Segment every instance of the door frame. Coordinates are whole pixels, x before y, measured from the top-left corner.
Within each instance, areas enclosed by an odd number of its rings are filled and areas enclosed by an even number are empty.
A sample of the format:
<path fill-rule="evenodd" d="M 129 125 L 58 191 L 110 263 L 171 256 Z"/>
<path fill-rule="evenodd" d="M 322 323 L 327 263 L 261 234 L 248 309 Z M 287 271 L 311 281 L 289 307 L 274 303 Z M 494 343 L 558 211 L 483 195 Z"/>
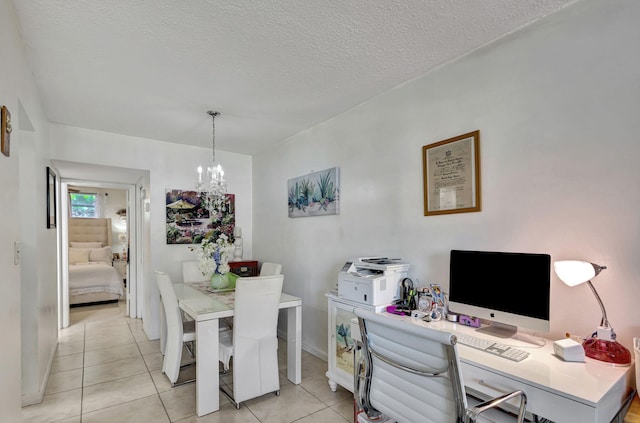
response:
<path fill-rule="evenodd" d="M 63 247 L 68 245 L 68 228 L 69 216 L 68 185 L 107 189 L 117 189 L 126 191 L 127 226 L 129 244 L 129 254 L 127 266 L 126 305 L 126 315 L 135 318 L 140 317 L 142 308 L 140 302 L 142 297 L 138 295 L 138 250 L 139 238 L 138 233 L 142 234 L 138 227 L 139 217 L 141 213 L 139 201 L 135 201 L 140 188 L 137 184 L 92 181 L 77 179 L 61 178 L 60 184 L 59 219 L 60 226 L 59 233 L 61 241 L 59 245 L 60 250 L 58 256 L 60 260 L 59 297 L 59 328 L 65 328 L 69 326 L 69 313 L 70 309 L 69 298 L 68 265 L 68 249 Z"/>

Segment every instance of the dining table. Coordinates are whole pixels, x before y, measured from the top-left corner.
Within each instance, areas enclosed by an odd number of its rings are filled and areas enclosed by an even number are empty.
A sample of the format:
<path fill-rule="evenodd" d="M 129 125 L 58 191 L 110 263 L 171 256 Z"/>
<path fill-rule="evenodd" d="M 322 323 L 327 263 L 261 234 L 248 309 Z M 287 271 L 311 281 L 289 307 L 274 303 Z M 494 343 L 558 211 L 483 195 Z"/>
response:
<path fill-rule="evenodd" d="M 209 282 L 196 282 L 173 284 L 180 309 L 188 316 L 195 321 L 196 333 L 195 351 L 196 361 L 196 412 L 199 417 L 219 410 L 219 352 L 218 348 L 220 319 L 232 317 L 234 312 L 235 290 L 212 290 Z M 301 384 L 301 356 L 302 352 L 301 343 L 302 299 L 282 292 L 279 308 L 286 310 L 287 377 L 294 384 Z"/>

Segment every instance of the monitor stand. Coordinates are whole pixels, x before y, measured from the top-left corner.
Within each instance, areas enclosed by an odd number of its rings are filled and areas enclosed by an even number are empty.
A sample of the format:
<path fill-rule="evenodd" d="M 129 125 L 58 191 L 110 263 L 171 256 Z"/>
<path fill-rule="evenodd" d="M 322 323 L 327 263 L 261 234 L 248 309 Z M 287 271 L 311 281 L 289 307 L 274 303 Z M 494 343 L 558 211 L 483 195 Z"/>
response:
<path fill-rule="evenodd" d="M 538 346 L 545 346 L 545 341 L 530 335 L 523 333 L 517 331 L 518 327 L 517 326 L 496 322 L 491 322 L 489 325 L 475 329 L 478 332 L 483 333 L 501 338 L 509 338 L 518 340 Z"/>

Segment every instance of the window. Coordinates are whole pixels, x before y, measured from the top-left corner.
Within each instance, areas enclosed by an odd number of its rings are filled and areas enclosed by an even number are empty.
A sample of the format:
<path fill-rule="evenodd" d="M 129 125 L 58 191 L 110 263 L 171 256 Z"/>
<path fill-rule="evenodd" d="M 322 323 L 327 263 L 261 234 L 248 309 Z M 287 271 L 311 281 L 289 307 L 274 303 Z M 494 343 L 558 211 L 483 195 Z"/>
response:
<path fill-rule="evenodd" d="M 98 217 L 97 214 L 97 209 L 96 205 L 97 201 L 97 194 L 93 193 L 69 193 L 70 199 L 71 217 L 94 218 Z"/>

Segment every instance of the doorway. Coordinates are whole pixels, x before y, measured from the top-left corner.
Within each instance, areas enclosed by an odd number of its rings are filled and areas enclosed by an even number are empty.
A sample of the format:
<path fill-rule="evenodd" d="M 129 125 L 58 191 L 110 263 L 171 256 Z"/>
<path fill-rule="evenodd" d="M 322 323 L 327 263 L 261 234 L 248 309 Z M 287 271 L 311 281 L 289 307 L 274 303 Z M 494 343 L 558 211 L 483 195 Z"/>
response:
<path fill-rule="evenodd" d="M 147 254 L 143 249 L 149 243 L 142 238 L 149 236 L 147 231 L 141 230 L 145 220 L 140 217 L 145 213 L 142 209 L 143 201 L 138 197 L 148 189 L 149 177 L 148 171 L 100 166 L 80 163 L 55 161 L 53 163 L 60 177 L 59 234 L 60 279 L 59 284 L 59 327 L 63 328 L 69 326 L 69 308 L 68 251 L 69 241 L 68 236 L 69 218 L 72 206 L 69 193 L 78 192 L 89 192 L 97 195 L 100 200 L 101 215 L 112 219 L 112 235 L 111 245 L 113 253 L 117 254 L 115 264 L 119 267 L 126 280 L 126 314 L 132 318 L 141 318 L 143 309 L 143 285 L 140 281 L 144 281 L 144 258 Z"/>
<path fill-rule="evenodd" d="M 130 247 L 135 241 L 131 236 L 132 229 L 127 217 L 131 214 L 129 191 L 135 192 L 135 186 L 120 184 L 61 180 L 61 227 L 62 287 L 61 292 L 62 328 L 69 326 L 69 307 L 84 307 L 103 302 L 123 301 L 126 316 L 136 316 L 135 301 L 131 302 L 130 288 L 135 294 L 135 272 L 131 272 Z M 94 244 L 98 241 L 100 248 Z M 101 233 L 95 233 L 99 229 Z"/>

